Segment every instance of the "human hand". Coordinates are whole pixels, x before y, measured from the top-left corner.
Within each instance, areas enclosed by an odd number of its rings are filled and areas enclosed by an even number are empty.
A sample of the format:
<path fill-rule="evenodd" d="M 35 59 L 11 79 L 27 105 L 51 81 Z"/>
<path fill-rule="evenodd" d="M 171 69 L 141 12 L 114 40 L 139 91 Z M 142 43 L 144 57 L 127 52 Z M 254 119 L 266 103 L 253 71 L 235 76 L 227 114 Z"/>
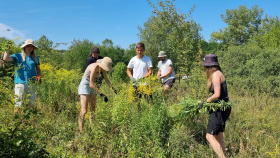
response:
<path fill-rule="evenodd" d="M 112 86 L 112 88 L 115 94 L 117 94 L 117 90 Z"/>
<path fill-rule="evenodd" d="M 41 83 L 41 78 L 39 74 L 36 78 L 36 81 L 38 81 L 38 83 Z"/>
<path fill-rule="evenodd" d="M 108 100 L 107 96 L 102 93 L 100 93 L 100 95 L 102 98 L 104 102 L 108 102 Z"/>
<path fill-rule="evenodd" d="M 132 82 L 136 82 L 136 79 L 134 77 L 130 77 L 130 79 Z"/>
<path fill-rule="evenodd" d="M 201 102 L 201 104 L 200 102 L 198 106 L 199 108 L 200 109 L 204 106 L 202 105 L 206 102 Z"/>
<path fill-rule="evenodd" d="M 8 50 L 9 48 L 10 50 L 12 43 L 11 41 L 7 41 Z"/>

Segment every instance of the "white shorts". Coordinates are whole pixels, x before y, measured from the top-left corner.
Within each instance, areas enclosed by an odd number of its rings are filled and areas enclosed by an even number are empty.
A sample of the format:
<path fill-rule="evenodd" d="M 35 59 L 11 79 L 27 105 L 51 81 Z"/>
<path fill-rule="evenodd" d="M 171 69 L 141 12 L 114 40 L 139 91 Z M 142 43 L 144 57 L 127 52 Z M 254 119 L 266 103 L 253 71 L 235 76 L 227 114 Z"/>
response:
<path fill-rule="evenodd" d="M 93 94 L 96 92 L 91 88 L 90 88 L 89 84 L 89 80 L 84 78 L 82 78 L 82 79 L 79 86 L 78 91 L 78 93 L 79 95 L 84 94 L 86 95 Z"/>
<path fill-rule="evenodd" d="M 32 85 L 30 89 L 30 85 L 27 84 L 29 83 L 18 83 L 20 84 L 15 84 L 14 93 L 15 91 L 15 105 L 16 107 L 20 107 L 22 104 L 22 100 L 23 102 L 24 95 L 29 94 L 30 94 L 29 99 L 30 99 L 30 103 L 29 104 L 33 106 L 35 106 L 35 102 L 34 101 L 36 98 L 36 94 L 34 93 L 35 87 L 35 85 Z"/>

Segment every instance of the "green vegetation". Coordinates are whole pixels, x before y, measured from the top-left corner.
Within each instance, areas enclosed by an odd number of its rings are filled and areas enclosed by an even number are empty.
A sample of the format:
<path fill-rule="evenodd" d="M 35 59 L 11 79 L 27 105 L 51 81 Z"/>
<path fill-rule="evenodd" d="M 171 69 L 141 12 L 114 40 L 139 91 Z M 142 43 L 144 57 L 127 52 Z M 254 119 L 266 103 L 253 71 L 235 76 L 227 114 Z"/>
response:
<path fill-rule="evenodd" d="M 52 41 L 43 36 L 35 42 L 38 47 L 37 53 L 40 58 L 42 74 L 42 83 L 37 86 L 37 100 L 35 109 L 26 106 L 28 99 L 24 99 L 25 103 L 19 113 L 14 112 L 13 70 L 13 63 L 5 63 L 0 69 L 0 157 L 217 157 L 207 142 L 205 137 L 208 118 L 208 114 L 205 110 L 208 106 L 199 112 L 197 109 L 198 103 L 206 99 L 206 82 L 201 63 L 205 54 L 212 53 L 218 55 L 219 61 L 227 80 L 230 100 L 233 106 L 231 115 L 226 125 L 225 136 L 227 155 L 233 157 L 280 157 L 280 138 L 279 131 L 280 101 L 279 97 L 280 77 L 279 17 L 262 16 L 263 10 L 254 5 L 251 9 L 241 6 L 236 9 L 226 11 L 222 18 L 229 25 L 218 32 L 213 32 L 211 42 L 207 42 L 201 38 L 199 25 L 189 19 L 190 13 L 180 13 L 171 1 L 161 1 L 156 5 L 148 1 L 155 10 L 153 16 L 148 19 L 143 28 L 139 28 L 139 37 L 146 45 L 146 54 L 151 56 L 155 67 L 158 60 L 156 56 L 159 50 L 165 50 L 175 64 L 175 74 L 187 73 L 191 77 L 186 80 L 177 79 L 172 92 L 166 99 L 163 95 L 163 87 L 159 84 L 154 84 L 153 103 L 147 103 L 144 98 L 140 102 L 142 112 L 138 112 L 136 104 L 130 102 L 129 93 L 131 85 L 126 74 L 126 66 L 130 58 L 135 55 L 135 43 L 131 44 L 130 48 L 126 50 L 114 45 L 110 39 L 105 39 L 100 45 L 86 39 L 82 40 L 73 40 L 71 46 L 66 50 L 57 50 Z M 101 98 L 97 95 L 97 109 L 90 122 L 87 114 L 85 118 L 85 133 L 78 133 L 78 117 L 80 110 L 80 102 L 77 90 L 84 70 L 87 57 L 92 46 L 100 47 L 101 56 L 110 56 L 114 62 L 114 71 L 108 75 L 119 94 L 115 94 L 103 83 L 101 88 L 109 99 L 108 103 L 102 102 Z M 21 44 L 15 44 L 14 39 L 0 38 L 1 50 L 6 49 L 6 40 L 13 41 L 10 54 L 19 53 Z M 194 6 L 190 12 L 194 10 Z"/>

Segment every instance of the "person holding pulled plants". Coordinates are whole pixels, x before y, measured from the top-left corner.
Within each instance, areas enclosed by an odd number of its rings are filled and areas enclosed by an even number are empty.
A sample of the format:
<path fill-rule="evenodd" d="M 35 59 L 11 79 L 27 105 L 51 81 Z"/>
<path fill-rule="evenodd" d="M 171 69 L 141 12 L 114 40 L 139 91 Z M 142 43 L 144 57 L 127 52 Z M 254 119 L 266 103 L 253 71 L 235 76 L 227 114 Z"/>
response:
<path fill-rule="evenodd" d="M 218 103 L 222 101 L 228 102 L 229 101 L 226 81 L 225 77 L 222 72 L 222 71 L 218 62 L 218 58 L 216 55 L 212 54 L 208 54 L 207 56 L 206 54 L 202 64 L 206 73 L 207 81 L 207 90 L 213 94 L 210 97 L 206 99 L 206 102 L 214 103 Z M 219 108 L 215 111 L 211 110 L 210 113 L 210 117 L 208 122 L 206 138 L 217 155 L 221 158 L 225 157 L 225 142 L 223 136 L 223 135 L 225 128 L 225 123 L 229 116 L 231 112 L 231 108 L 229 105 L 227 108 L 221 109 Z M 203 102 L 199 104 L 199 108 L 202 108 L 205 102 Z"/>

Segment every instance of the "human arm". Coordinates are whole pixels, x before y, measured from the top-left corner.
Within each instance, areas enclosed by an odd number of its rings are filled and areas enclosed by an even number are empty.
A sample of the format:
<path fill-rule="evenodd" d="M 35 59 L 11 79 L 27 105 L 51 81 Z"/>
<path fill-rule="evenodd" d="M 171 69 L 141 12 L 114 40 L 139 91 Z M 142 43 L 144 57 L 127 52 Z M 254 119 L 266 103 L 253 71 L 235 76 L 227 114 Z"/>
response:
<path fill-rule="evenodd" d="M 106 101 L 107 103 L 108 99 L 107 96 L 102 93 L 94 84 L 95 75 L 97 72 L 97 67 L 100 67 L 97 65 L 93 66 L 92 66 L 90 70 L 91 74 L 90 72 L 90 81 L 89 85 L 91 89 L 92 88 L 95 92 L 95 93 L 100 95 L 105 103 Z"/>
<path fill-rule="evenodd" d="M 168 76 L 172 74 L 172 65 L 168 66 L 168 71 L 165 75 L 161 76 L 160 75 L 160 79 Z"/>
<path fill-rule="evenodd" d="M 143 77 L 145 78 L 151 75 L 153 70 L 152 66 L 151 68 L 150 66 L 148 69 L 148 73 Z"/>
<path fill-rule="evenodd" d="M 158 71 L 157 75 L 158 79 L 160 79 L 161 71 L 159 68 Z"/>
<path fill-rule="evenodd" d="M 36 73 L 37 75 L 36 79 L 40 84 L 41 82 L 41 74 L 40 65 L 36 65 Z"/>
<path fill-rule="evenodd" d="M 114 88 L 109 79 L 106 71 L 104 70 L 102 70 L 102 71 L 105 81 L 107 84 L 108 85 L 112 88 L 115 94 L 117 94 L 117 90 Z"/>
<path fill-rule="evenodd" d="M 219 71 L 217 71 L 213 73 L 212 76 L 212 84 L 214 88 L 214 92 L 213 95 L 208 98 L 207 99 L 207 100 L 205 101 L 210 102 L 217 100 L 220 97 L 221 93 L 221 81 L 222 73 Z"/>
<path fill-rule="evenodd" d="M 127 74 L 129 78 L 133 77 L 132 72 L 131 74 L 132 68 L 127 68 Z"/>
<path fill-rule="evenodd" d="M 97 69 L 98 65 L 93 65 L 95 66 L 90 67 L 90 73 L 91 71 L 90 76 L 90 83 L 89 84 L 90 88 L 91 88 L 98 94 L 102 92 L 94 85 L 95 83 L 94 84 L 95 78 L 95 74 L 97 73 Z"/>
<path fill-rule="evenodd" d="M 14 60 L 13 59 L 9 54 L 10 49 L 6 50 L 4 53 L 3 60 L 6 61 L 10 62 Z"/>

